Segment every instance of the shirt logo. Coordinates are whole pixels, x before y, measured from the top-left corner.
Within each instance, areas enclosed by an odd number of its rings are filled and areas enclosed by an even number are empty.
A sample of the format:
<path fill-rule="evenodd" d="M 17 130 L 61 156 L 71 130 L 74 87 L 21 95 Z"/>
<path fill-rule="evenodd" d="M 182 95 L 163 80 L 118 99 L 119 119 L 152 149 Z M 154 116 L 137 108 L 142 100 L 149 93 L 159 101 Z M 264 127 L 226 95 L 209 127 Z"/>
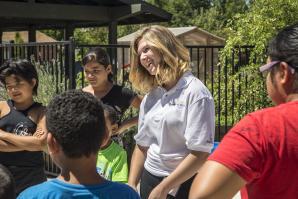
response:
<path fill-rule="evenodd" d="M 26 123 L 21 122 L 17 124 L 13 131 L 16 135 L 24 136 L 28 136 L 30 135 L 28 131 L 29 131 L 28 127 L 27 127 Z"/>

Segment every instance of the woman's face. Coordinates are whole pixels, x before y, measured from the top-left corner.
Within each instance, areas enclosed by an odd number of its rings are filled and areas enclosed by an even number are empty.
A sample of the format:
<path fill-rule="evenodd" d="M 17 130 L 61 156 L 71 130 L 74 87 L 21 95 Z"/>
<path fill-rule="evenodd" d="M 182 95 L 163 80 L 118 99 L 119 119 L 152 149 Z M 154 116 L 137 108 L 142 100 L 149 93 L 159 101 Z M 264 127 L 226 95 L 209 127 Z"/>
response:
<path fill-rule="evenodd" d="M 15 75 L 11 75 L 5 78 L 6 89 L 8 94 L 8 95 L 14 102 L 19 103 L 27 102 L 28 100 L 32 100 L 33 96 L 33 89 L 36 83 L 36 81 L 34 78 L 31 83 L 20 77 Z"/>
<path fill-rule="evenodd" d="M 111 67 L 110 65 L 107 67 L 106 68 L 102 65 L 96 62 L 89 62 L 91 63 L 87 63 L 84 67 L 84 71 L 86 79 L 90 84 L 93 87 L 100 87 L 105 84 L 108 80 L 108 76 L 111 72 Z"/>
<path fill-rule="evenodd" d="M 156 75 L 157 71 L 157 69 L 161 61 L 161 58 L 157 51 L 151 48 L 148 44 L 144 39 L 141 39 L 138 44 L 138 48 L 137 51 L 140 61 L 141 65 L 152 75 Z"/>

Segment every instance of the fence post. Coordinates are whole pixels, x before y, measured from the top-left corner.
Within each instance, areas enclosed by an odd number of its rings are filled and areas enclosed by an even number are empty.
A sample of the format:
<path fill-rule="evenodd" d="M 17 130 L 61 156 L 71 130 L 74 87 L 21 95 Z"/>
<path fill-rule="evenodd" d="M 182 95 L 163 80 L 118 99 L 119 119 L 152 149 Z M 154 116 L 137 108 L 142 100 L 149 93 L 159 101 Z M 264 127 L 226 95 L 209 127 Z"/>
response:
<path fill-rule="evenodd" d="M 14 40 L 10 40 L 8 47 L 8 50 L 7 59 L 11 59 L 14 58 L 14 47 L 15 49 L 14 44 Z"/>
<path fill-rule="evenodd" d="M 68 64 L 67 62 L 69 69 L 69 88 L 71 89 L 75 89 L 76 87 L 76 82 L 75 65 L 75 41 L 73 37 L 71 37 L 68 49 L 68 55 L 65 56 L 68 56 Z"/>
<path fill-rule="evenodd" d="M 0 30 L 0 65 L 2 65 L 4 60 L 3 57 L 3 51 L 2 40 L 3 32 L 4 31 Z"/>
<path fill-rule="evenodd" d="M 107 49 L 110 56 L 110 60 L 112 65 L 112 69 L 114 81 L 117 82 L 117 47 L 113 47 L 115 46 L 111 47 L 113 48 Z M 109 23 L 109 34 L 108 36 L 109 44 L 117 44 L 117 22 L 115 21 L 113 21 Z"/>

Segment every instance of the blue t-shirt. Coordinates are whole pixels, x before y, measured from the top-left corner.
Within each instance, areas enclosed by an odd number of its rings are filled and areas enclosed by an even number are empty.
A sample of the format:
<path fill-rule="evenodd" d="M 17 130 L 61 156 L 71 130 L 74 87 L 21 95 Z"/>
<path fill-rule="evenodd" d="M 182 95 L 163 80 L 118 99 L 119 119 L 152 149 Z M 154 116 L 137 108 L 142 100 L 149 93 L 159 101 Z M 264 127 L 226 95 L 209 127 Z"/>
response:
<path fill-rule="evenodd" d="M 104 181 L 104 182 L 97 185 L 85 185 L 69 184 L 57 179 L 54 179 L 29 188 L 22 192 L 18 197 L 18 199 L 35 199 L 39 198 L 46 199 L 71 199 L 75 198 L 80 199 L 120 199 L 118 198 L 125 199 L 140 199 L 139 195 L 130 187 L 128 185 L 115 182 L 108 181 Z"/>

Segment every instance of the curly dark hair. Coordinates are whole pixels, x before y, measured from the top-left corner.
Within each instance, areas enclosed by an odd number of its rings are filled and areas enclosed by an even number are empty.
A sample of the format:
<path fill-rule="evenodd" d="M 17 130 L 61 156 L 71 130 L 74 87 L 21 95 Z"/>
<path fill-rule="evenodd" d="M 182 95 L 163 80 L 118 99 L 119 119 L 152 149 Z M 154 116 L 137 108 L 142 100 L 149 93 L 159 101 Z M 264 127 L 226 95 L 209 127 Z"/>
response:
<path fill-rule="evenodd" d="M 104 110 L 107 114 L 108 118 L 113 126 L 113 124 L 119 124 L 121 115 L 119 114 L 121 113 L 117 112 L 115 108 L 109 105 L 103 104 L 103 108 Z"/>
<path fill-rule="evenodd" d="M 17 78 L 20 77 L 29 83 L 32 83 L 32 79 L 36 79 L 36 83 L 33 89 L 33 94 L 36 95 L 37 95 L 38 83 L 38 74 L 36 69 L 34 65 L 30 62 L 26 60 L 9 60 L 0 66 L 0 81 L 6 88 L 6 83 L 5 81 L 6 77 L 10 76 L 11 75 L 15 75 L 17 79 L 17 81 L 20 81 L 21 80 Z"/>
<path fill-rule="evenodd" d="M 10 199 L 14 199 L 15 197 L 15 182 L 13 177 L 11 173 L 4 165 L 0 164 L 0 198 Z"/>
<path fill-rule="evenodd" d="M 92 154 L 96 154 L 97 153 L 105 135 L 105 125 L 104 114 L 102 106 L 102 102 L 89 93 L 78 90 L 69 90 L 55 97 L 48 105 L 46 115 L 46 125 L 48 130 L 62 147 L 63 151 L 67 157 L 74 158 L 85 156 L 88 157 Z"/>

